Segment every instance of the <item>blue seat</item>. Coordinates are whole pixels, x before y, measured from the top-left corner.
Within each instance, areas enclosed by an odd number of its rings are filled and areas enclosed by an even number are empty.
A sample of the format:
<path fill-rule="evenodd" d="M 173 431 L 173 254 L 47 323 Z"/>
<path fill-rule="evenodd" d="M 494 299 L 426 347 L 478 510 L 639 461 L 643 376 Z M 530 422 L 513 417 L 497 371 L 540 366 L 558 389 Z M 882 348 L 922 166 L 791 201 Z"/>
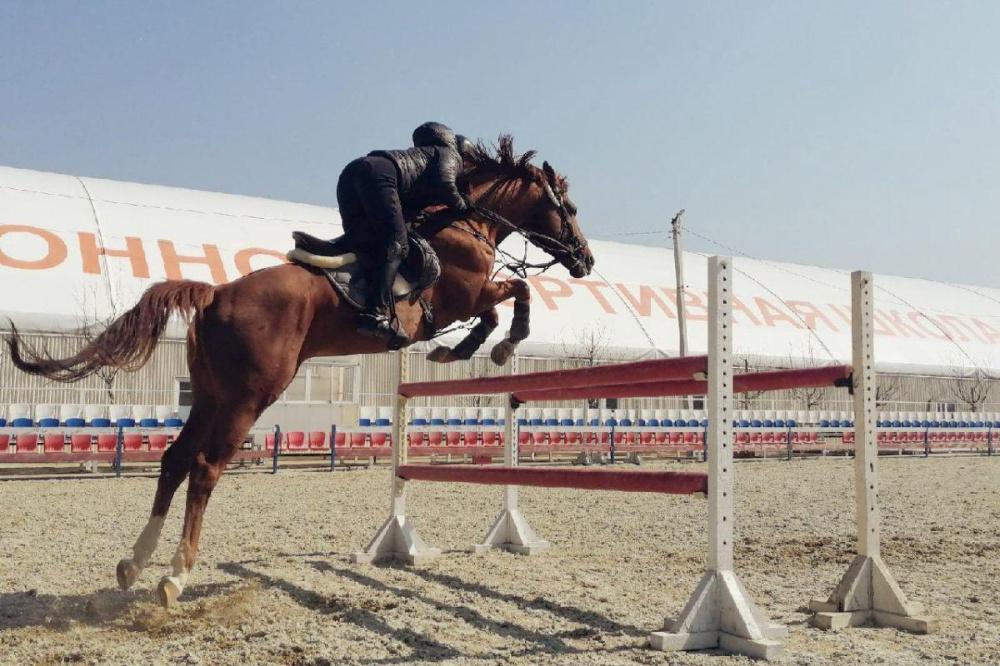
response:
<path fill-rule="evenodd" d="M 759 419 L 752 419 L 750 422 L 750 426 L 755 428 L 759 428 L 763 426 L 763 422 Z"/>
<path fill-rule="evenodd" d="M 7 424 L 6 418 L 0 417 L 0 427 L 5 427 Z"/>
<path fill-rule="evenodd" d="M 891 423 L 891 427 L 897 428 L 902 427 L 901 421 L 897 420 L 893 420 Z"/>
<path fill-rule="evenodd" d="M 660 423 L 659 419 L 655 418 L 654 418 L 647 420 L 645 424 L 648 427 L 659 427 Z"/>
<path fill-rule="evenodd" d="M 522 418 L 518 417 L 516 422 L 518 426 L 528 426 L 529 424 L 528 420 L 526 418 Z"/>
<path fill-rule="evenodd" d="M 599 427 L 600 425 L 600 419 L 598 418 L 593 418 L 589 420 L 588 425 L 592 427 Z"/>
<path fill-rule="evenodd" d="M 424 426 L 428 425 L 428 420 L 424 418 L 415 418 L 411 420 L 411 425 L 416 426 Z"/>
<path fill-rule="evenodd" d="M 70 427 L 85 427 L 86 425 L 85 419 L 78 417 L 67 418 L 64 424 L 65 426 Z"/>
<path fill-rule="evenodd" d="M 111 426 L 111 422 L 109 418 L 102 417 L 92 419 L 90 426 L 100 428 L 106 428 Z"/>
<path fill-rule="evenodd" d="M 136 423 L 135 419 L 130 417 L 124 417 L 118 419 L 115 423 L 115 427 L 135 427 Z"/>
<path fill-rule="evenodd" d="M 777 419 L 773 422 L 773 426 L 777 428 L 783 428 L 786 426 L 786 422 L 781 419 Z"/>
<path fill-rule="evenodd" d="M 558 425 L 563 426 L 575 426 L 574 422 L 572 418 L 567 418 L 569 419 L 560 419 L 558 423 Z"/>
<path fill-rule="evenodd" d="M 627 417 L 623 417 L 619 422 L 621 426 L 628 427 L 632 427 L 633 423 L 631 419 Z"/>
<path fill-rule="evenodd" d="M 391 420 L 387 418 L 376 418 L 375 423 L 376 426 L 391 426 Z"/>
<path fill-rule="evenodd" d="M 174 417 L 164 419 L 164 426 L 168 428 L 174 428 L 183 427 L 184 423 L 183 419 L 178 418 Z M 96 422 L 100 419 L 95 419 L 94 423 L 96 426 Z"/>
<path fill-rule="evenodd" d="M 707 419 L 703 419 L 699 422 L 695 421 L 696 425 L 701 427 L 703 428 L 708 427 L 709 423 L 708 419 L 706 418 Z"/>
<path fill-rule="evenodd" d="M 24 417 L 14 418 L 10 425 L 15 428 L 24 428 L 33 427 L 35 422 L 30 418 Z"/>
<path fill-rule="evenodd" d="M 497 425 L 497 419 L 490 417 L 484 417 L 481 422 L 483 426 L 493 426 Z"/>
<path fill-rule="evenodd" d="M 160 426 L 159 421 L 155 418 L 144 418 L 139 421 L 139 426 L 143 428 L 155 428 Z"/>
<path fill-rule="evenodd" d="M 619 424 L 618 420 L 612 417 L 613 418 L 608 418 L 605 422 L 604 426 L 615 426 L 619 425 Z"/>
<path fill-rule="evenodd" d="M 751 422 L 749 420 L 745 419 L 741 419 L 739 422 L 739 427 L 743 428 L 747 428 L 751 426 Z"/>
<path fill-rule="evenodd" d="M 762 426 L 766 428 L 770 428 L 774 427 L 774 422 L 770 419 L 766 419 L 765 417 L 762 422 Z"/>
<path fill-rule="evenodd" d="M 667 428 L 674 427 L 674 423 L 672 419 L 668 418 L 661 420 L 660 424 L 660 428 L 661 427 Z"/>
<path fill-rule="evenodd" d="M 573 423 L 573 425 L 578 426 L 584 426 L 585 424 L 585 420 L 581 418 L 580 419 L 576 419 Z"/>
<path fill-rule="evenodd" d="M 784 424 L 788 427 L 794 428 L 798 426 L 797 421 L 793 419 L 788 419 Z"/>
<path fill-rule="evenodd" d="M 60 422 L 58 418 L 45 417 L 39 420 L 38 426 L 44 428 L 52 428 L 60 426 Z"/>

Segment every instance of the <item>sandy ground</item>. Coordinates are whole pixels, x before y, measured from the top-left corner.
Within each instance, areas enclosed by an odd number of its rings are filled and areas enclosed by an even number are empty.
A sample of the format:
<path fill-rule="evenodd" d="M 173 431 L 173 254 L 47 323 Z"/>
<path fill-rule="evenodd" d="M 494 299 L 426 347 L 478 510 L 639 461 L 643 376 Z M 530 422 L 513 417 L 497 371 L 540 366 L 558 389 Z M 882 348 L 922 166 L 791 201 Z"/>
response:
<path fill-rule="evenodd" d="M 709 653 L 656 653 L 644 647 L 647 633 L 679 610 L 703 571 L 706 504 L 702 498 L 523 488 L 521 506 L 539 534 L 555 543 L 550 551 L 530 558 L 501 553 L 473 556 L 458 551 L 481 537 L 499 505 L 499 488 L 435 484 L 411 484 L 411 512 L 427 542 L 447 549 L 443 557 L 421 568 L 350 566 L 348 554 L 363 547 L 387 513 L 388 468 L 348 472 L 283 471 L 279 474 L 235 474 L 224 476 L 209 506 L 199 562 L 179 607 L 167 612 L 153 604 L 150 591 L 167 569 L 180 529 L 182 505 L 176 501 L 157 554 L 132 593 L 115 590 L 114 564 L 128 553 L 150 507 L 155 481 L 141 478 L 1 482 L 0 490 L 0 659 L 1 663 L 380 664 L 423 662 L 552 664 L 731 664 L 748 660 Z M 800 664 L 1000 664 L 1000 459 L 971 458 L 882 459 L 883 554 L 906 592 L 942 622 L 938 635 L 914 636 L 888 629 L 857 629 L 832 634 L 808 627 L 805 604 L 812 596 L 827 596 L 854 553 L 851 461 L 838 459 L 738 464 L 737 571 L 755 600 L 775 620 L 789 625 L 785 662 Z"/>

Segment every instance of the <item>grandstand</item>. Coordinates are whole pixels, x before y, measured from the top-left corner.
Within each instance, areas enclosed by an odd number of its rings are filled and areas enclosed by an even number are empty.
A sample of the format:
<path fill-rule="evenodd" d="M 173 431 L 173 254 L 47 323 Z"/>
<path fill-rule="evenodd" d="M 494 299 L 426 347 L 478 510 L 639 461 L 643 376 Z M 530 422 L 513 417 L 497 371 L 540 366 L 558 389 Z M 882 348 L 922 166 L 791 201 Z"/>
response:
<path fill-rule="evenodd" d="M 127 309 L 150 283 L 167 278 L 186 278 L 220 283 L 282 260 L 295 228 L 326 237 L 341 232 L 336 209 L 313 205 L 0 167 L 0 330 L 10 318 L 37 345 L 63 356 L 86 339 L 78 329 L 103 322 Z M 879 275 L 876 314 L 882 419 L 902 432 L 909 427 L 981 427 L 1000 419 L 1000 392 L 993 377 L 1000 377 L 1000 289 Z M 572 279 L 560 268 L 530 279 L 533 292 L 532 336 L 518 349 L 520 373 L 675 354 L 678 348 L 672 251 L 665 248 L 592 241 L 597 271 L 588 279 Z M 736 354 L 745 369 L 810 366 L 850 360 L 850 296 L 846 271 L 737 257 L 734 311 L 740 344 L 754 356 Z M 18 373 L 3 355 L 0 359 L 0 427 L 31 425 L 44 445 L 47 428 L 98 427 L 170 428 L 184 421 L 189 394 L 182 325 L 176 321 L 146 367 L 137 372 L 98 375 L 75 385 L 56 384 Z M 309 360 L 258 425 L 263 429 L 279 423 L 292 432 L 326 434 L 333 423 L 343 430 L 378 425 L 378 408 L 389 405 L 393 390 L 388 356 Z M 571 437 L 557 428 L 615 422 L 640 441 L 663 423 L 700 428 L 702 404 L 672 398 L 610 401 L 565 410 L 541 404 L 530 411 L 529 423 L 551 429 L 539 441 L 560 445 Z M 811 389 L 741 396 L 739 419 L 750 429 L 784 428 L 790 422 L 834 431 L 851 420 L 844 396 L 830 390 Z M 471 428 L 490 429 L 496 422 L 497 398 L 468 397 L 415 400 L 422 421 L 443 427 L 432 436 L 465 441 Z M 706 344 L 705 256 L 687 252 L 689 283 L 686 302 L 691 353 L 702 353 Z M 483 357 L 448 366 L 433 365 L 423 358 L 430 345 L 413 347 L 412 379 L 431 380 L 505 373 Z M 495 335 L 498 340 L 511 316 L 507 307 L 505 317 Z M 509 250 L 520 251 L 519 241 L 511 238 Z M 143 446 L 154 445 L 147 433 Z"/>

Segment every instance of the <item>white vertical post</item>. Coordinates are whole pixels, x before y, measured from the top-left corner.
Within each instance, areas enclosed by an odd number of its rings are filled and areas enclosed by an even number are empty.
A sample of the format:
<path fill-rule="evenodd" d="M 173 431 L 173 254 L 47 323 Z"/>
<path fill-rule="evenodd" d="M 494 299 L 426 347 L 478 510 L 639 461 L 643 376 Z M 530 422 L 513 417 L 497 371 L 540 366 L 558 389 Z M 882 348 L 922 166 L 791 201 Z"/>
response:
<path fill-rule="evenodd" d="M 416 565 L 440 555 L 440 549 L 429 547 L 421 538 L 406 513 L 406 482 L 398 476 L 397 471 L 400 466 L 406 464 L 409 443 L 405 441 L 406 431 L 406 398 L 398 392 L 399 385 L 409 379 L 409 354 L 404 349 L 395 353 L 394 382 L 395 389 L 392 431 L 393 452 L 390 485 L 390 515 L 363 552 L 352 554 L 351 558 L 354 563 L 368 563 L 385 560 L 397 560 Z"/>
<path fill-rule="evenodd" d="M 895 627 L 917 633 L 929 633 L 937 629 L 937 621 L 919 615 L 923 610 L 908 601 L 880 556 L 880 518 L 877 500 L 878 486 L 878 459 L 875 398 L 876 384 L 873 322 L 874 306 L 873 280 L 871 273 L 858 271 L 852 274 L 852 306 L 853 382 L 855 418 L 855 451 L 854 470 L 857 541 L 857 555 L 828 600 L 812 600 L 808 606 L 814 611 L 813 624 L 828 630 L 868 624 Z"/>
<path fill-rule="evenodd" d="M 733 380 L 732 357 L 732 271 L 730 258 L 714 257 L 709 260 L 708 276 L 709 294 L 708 354 L 709 479 L 708 502 L 709 537 L 707 570 L 676 620 L 668 620 L 664 630 L 650 635 L 650 646 L 667 651 L 716 648 L 757 658 L 771 659 L 781 655 L 781 645 L 775 639 L 786 634 L 784 628 L 771 623 L 754 604 L 733 570 L 733 475 L 732 400 Z"/>
<path fill-rule="evenodd" d="M 530 555 L 545 549 L 551 545 L 549 542 L 539 539 L 519 509 L 519 485 L 505 485 L 502 510 L 491 525 L 483 542 L 472 546 L 470 551 L 478 553 L 497 548 L 520 554 Z M 519 465 L 519 444 L 515 425 L 516 411 L 513 405 L 513 395 L 505 395 L 504 466 L 515 467 Z M 510 362 L 510 375 L 518 374 L 519 367 L 516 354 Z"/>

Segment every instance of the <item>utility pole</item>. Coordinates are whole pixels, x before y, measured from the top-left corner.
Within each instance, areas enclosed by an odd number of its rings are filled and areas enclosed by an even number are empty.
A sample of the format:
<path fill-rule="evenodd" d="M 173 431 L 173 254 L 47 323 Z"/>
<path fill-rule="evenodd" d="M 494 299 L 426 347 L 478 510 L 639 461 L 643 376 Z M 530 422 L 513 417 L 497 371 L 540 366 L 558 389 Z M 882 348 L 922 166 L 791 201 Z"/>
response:
<path fill-rule="evenodd" d="M 687 338 L 686 315 L 684 304 L 684 289 L 683 266 L 681 239 L 681 218 L 686 210 L 682 209 L 676 213 L 671 222 L 676 281 L 676 307 L 678 315 L 679 335 L 679 355 L 683 357 L 688 354 Z"/>

